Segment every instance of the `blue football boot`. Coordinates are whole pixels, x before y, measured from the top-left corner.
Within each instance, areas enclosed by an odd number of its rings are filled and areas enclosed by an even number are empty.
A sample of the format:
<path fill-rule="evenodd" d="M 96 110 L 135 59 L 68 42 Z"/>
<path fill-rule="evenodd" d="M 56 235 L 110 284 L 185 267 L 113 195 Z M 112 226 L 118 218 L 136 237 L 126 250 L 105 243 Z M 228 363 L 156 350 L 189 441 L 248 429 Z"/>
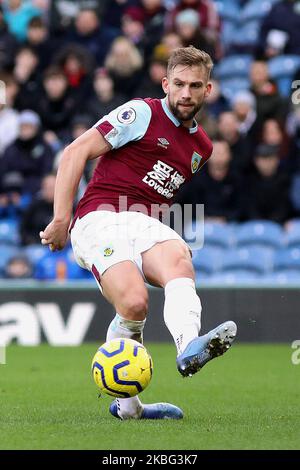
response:
<path fill-rule="evenodd" d="M 156 403 L 154 404 L 150 404 L 142 405 L 142 413 L 138 416 L 129 416 L 125 419 L 183 419 L 183 414 L 182 410 L 178 407 L 174 405 L 167 403 Z M 117 399 L 111 403 L 109 410 L 112 415 L 117 418 L 122 419 L 118 413 L 119 403 Z"/>
<path fill-rule="evenodd" d="M 236 336 L 237 328 L 236 324 L 232 321 L 228 321 L 221 324 L 206 334 L 195 338 L 188 344 L 182 354 L 177 357 L 177 368 L 181 375 L 185 376 L 191 376 L 201 369 L 210 360 L 223 354 L 229 349 Z"/>

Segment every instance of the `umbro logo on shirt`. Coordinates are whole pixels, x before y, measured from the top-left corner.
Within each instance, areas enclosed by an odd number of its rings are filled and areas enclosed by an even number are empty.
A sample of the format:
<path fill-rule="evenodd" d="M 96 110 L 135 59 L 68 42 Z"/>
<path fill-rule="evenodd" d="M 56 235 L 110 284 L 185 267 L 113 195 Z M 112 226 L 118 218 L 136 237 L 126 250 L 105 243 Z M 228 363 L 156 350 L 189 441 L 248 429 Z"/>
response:
<path fill-rule="evenodd" d="M 169 143 L 167 139 L 163 138 L 158 138 L 158 140 L 157 145 L 162 147 L 166 149 L 168 148 Z"/>

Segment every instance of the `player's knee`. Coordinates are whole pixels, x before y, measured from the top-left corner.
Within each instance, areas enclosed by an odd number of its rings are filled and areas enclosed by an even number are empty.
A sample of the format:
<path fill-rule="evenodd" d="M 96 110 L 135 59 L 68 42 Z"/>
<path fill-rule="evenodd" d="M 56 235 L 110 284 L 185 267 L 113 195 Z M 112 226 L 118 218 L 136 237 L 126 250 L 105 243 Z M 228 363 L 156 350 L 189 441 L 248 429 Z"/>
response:
<path fill-rule="evenodd" d="M 187 248 L 183 247 L 180 251 L 177 252 L 173 263 L 172 264 L 171 271 L 175 271 L 178 276 L 187 277 L 194 277 L 194 271 L 191 256 L 189 251 Z"/>
<path fill-rule="evenodd" d="M 148 297 L 147 292 L 138 292 L 128 292 L 122 300 L 123 307 L 122 305 L 123 314 L 127 319 L 139 321 L 145 319 L 147 314 L 148 306 Z"/>
<path fill-rule="evenodd" d="M 189 274 L 194 274 L 194 271 L 192 262 L 190 257 L 183 256 L 178 259 L 177 264 L 176 266 L 179 271 L 182 271 L 182 273 Z"/>

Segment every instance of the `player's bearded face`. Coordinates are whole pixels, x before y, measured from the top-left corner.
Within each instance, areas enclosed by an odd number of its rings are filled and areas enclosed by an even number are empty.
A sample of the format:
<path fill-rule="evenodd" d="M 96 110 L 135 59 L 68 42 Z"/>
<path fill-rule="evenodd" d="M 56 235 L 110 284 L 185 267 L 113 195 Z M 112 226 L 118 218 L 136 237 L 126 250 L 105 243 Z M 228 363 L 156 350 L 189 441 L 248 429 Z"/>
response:
<path fill-rule="evenodd" d="M 163 80 L 163 87 L 167 95 L 168 104 L 171 111 L 177 119 L 183 122 L 187 122 L 191 121 L 203 105 L 205 99 L 210 92 L 211 86 L 207 79 L 207 71 L 202 67 L 194 66 L 190 67 L 178 65 L 171 73 L 169 77 Z"/>
<path fill-rule="evenodd" d="M 179 100 L 172 102 L 169 95 L 169 102 L 170 108 L 172 112 L 178 120 L 183 121 L 188 121 L 194 118 L 194 117 L 202 107 L 203 103 L 203 100 L 202 102 L 197 104 L 193 102 L 186 100 L 179 99 Z"/>

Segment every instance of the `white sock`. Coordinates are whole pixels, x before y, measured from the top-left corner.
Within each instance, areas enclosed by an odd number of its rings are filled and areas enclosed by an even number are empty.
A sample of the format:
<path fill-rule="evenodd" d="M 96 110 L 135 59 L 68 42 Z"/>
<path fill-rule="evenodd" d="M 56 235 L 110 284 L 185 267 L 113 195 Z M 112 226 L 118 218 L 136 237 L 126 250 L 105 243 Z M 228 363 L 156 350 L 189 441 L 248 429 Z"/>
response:
<path fill-rule="evenodd" d="M 106 339 L 107 341 L 113 339 L 123 337 L 132 339 L 139 342 L 143 344 L 143 331 L 146 320 L 139 321 L 127 320 L 122 317 L 116 312 L 116 315 L 110 324 L 108 328 Z"/>
<path fill-rule="evenodd" d="M 201 324 L 201 312 L 202 308 L 200 299 L 197 294 L 195 288 L 195 284 L 193 280 L 189 278 L 178 278 L 168 282 L 165 287 L 164 321 L 174 339 L 178 355 L 182 353 L 189 342 L 199 335 Z"/>
<path fill-rule="evenodd" d="M 128 338 L 133 339 L 143 344 L 143 330 L 146 320 L 138 321 L 127 320 L 122 317 L 117 313 L 115 317 L 110 324 L 107 333 L 106 341 L 113 339 L 122 337 L 123 338 Z M 116 399 L 118 409 L 118 413 L 121 419 L 138 418 L 140 417 L 143 409 L 140 401 L 137 394 L 136 396 L 128 398 Z"/>

